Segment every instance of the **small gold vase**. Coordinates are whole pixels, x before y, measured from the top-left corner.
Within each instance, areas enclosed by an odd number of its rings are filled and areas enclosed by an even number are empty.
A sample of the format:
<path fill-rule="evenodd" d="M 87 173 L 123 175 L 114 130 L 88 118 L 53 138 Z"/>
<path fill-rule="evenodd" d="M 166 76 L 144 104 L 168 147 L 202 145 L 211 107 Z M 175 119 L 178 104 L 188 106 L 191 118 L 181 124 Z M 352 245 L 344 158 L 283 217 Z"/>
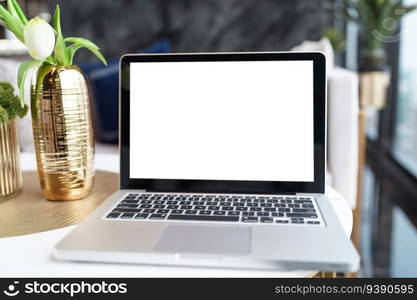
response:
<path fill-rule="evenodd" d="M 40 184 L 45 196 L 49 200 L 75 200 L 85 198 L 91 191 L 94 181 L 95 172 L 94 167 L 94 156 L 95 152 L 88 84 L 83 74 L 77 66 L 62 66 L 44 65 L 39 68 L 32 78 L 31 91 L 31 108 L 34 139 Z"/>
<path fill-rule="evenodd" d="M 16 119 L 5 123 L 0 124 L 0 200 L 3 200 L 12 196 L 21 190 L 22 186 L 22 176 L 20 164 L 20 150 L 17 132 Z"/>
<path fill-rule="evenodd" d="M 390 80 L 390 73 L 386 71 L 374 71 L 370 72 L 363 72 L 359 74 L 360 80 L 360 98 L 362 106 L 371 107 L 380 110 L 384 108 L 386 104 L 387 95 L 387 91 L 389 86 Z"/>

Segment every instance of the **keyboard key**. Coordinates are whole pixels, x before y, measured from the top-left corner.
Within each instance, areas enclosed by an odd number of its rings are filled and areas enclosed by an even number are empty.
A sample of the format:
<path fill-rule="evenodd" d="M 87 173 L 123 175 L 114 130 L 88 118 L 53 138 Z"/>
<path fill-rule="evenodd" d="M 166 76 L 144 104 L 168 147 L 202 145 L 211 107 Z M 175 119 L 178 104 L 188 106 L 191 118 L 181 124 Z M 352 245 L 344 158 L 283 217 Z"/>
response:
<path fill-rule="evenodd" d="M 139 200 L 124 200 L 120 203 L 133 204 L 134 204 L 139 202 Z"/>
<path fill-rule="evenodd" d="M 240 212 L 236 211 L 230 211 L 226 214 L 229 216 L 239 216 L 240 214 Z"/>
<path fill-rule="evenodd" d="M 157 210 L 155 209 L 144 209 L 143 212 L 146 213 L 153 213 Z"/>
<path fill-rule="evenodd" d="M 150 204 L 153 202 L 150 200 L 142 200 L 141 199 L 140 204 Z"/>
<path fill-rule="evenodd" d="M 317 225 L 321 223 L 318 221 L 307 221 L 307 224 L 313 224 Z"/>
<path fill-rule="evenodd" d="M 276 210 L 276 208 L 270 207 L 265 207 L 264 210 L 266 212 L 275 212 Z"/>
<path fill-rule="evenodd" d="M 252 199 L 245 199 L 247 198 L 243 199 L 242 198 L 241 202 L 246 203 L 251 203 L 252 201 Z"/>
<path fill-rule="evenodd" d="M 302 208 L 314 208 L 314 205 L 310 204 L 304 204 L 303 203 Z"/>
<path fill-rule="evenodd" d="M 291 217 L 308 218 L 316 218 L 318 217 L 317 214 L 305 213 L 287 213 L 286 215 L 287 217 Z"/>
<path fill-rule="evenodd" d="M 248 209 L 248 207 L 236 207 L 235 210 L 238 211 L 247 211 Z"/>
<path fill-rule="evenodd" d="M 280 213 L 275 212 L 271 213 L 272 217 L 284 217 L 284 213 Z"/>
<path fill-rule="evenodd" d="M 250 211 L 262 211 L 262 208 L 258 207 L 250 207 Z"/>
<path fill-rule="evenodd" d="M 181 209 L 185 210 L 192 209 L 192 206 L 190 205 L 184 205 L 180 207 Z"/>
<path fill-rule="evenodd" d="M 222 210 L 225 211 L 229 211 L 233 210 L 233 207 L 229 206 L 231 207 L 227 206 L 222 207 Z"/>
<path fill-rule="evenodd" d="M 279 223 L 286 224 L 290 222 L 287 220 L 276 220 L 276 223 Z"/>
<path fill-rule="evenodd" d="M 151 214 L 149 218 L 152 219 L 157 219 L 161 220 L 166 218 L 167 215 L 165 214 Z"/>
<path fill-rule="evenodd" d="M 138 204 L 129 204 L 121 203 L 116 207 L 121 208 L 137 208 L 138 206 Z"/>
<path fill-rule="evenodd" d="M 137 215 L 136 213 L 135 219 L 145 219 L 147 218 L 149 214 L 142 213 L 138 213 Z"/>
<path fill-rule="evenodd" d="M 165 214 L 169 213 L 169 210 L 165 209 L 160 209 L 156 211 L 157 213 L 161 214 Z"/>
<path fill-rule="evenodd" d="M 242 215 L 245 216 L 255 216 L 255 212 L 243 212 Z"/>
<path fill-rule="evenodd" d="M 120 208 L 116 208 L 117 211 L 123 213 L 137 213 L 142 211 L 141 209 L 137 209 L 127 208 L 124 209 Z"/>
<path fill-rule="evenodd" d="M 128 219 L 132 218 L 135 214 L 133 213 L 123 213 L 121 216 L 122 219 Z"/>
<path fill-rule="evenodd" d="M 210 215 L 211 213 L 211 211 L 207 210 L 200 210 L 199 213 L 199 215 Z"/>
<path fill-rule="evenodd" d="M 179 206 L 177 205 L 168 205 L 167 204 L 166 209 L 178 209 Z"/>
<path fill-rule="evenodd" d="M 120 213 L 115 213 L 113 212 L 109 214 L 108 213 L 107 218 L 113 218 L 111 219 L 117 218 L 122 214 Z"/>
<path fill-rule="evenodd" d="M 153 206 L 149 204 L 146 204 L 138 206 L 143 209 L 151 208 Z"/>
<path fill-rule="evenodd" d="M 182 210 L 172 210 L 171 213 L 176 214 L 180 214 L 184 211 Z"/>
<path fill-rule="evenodd" d="M 270 216 L 269 212 L 257 212 L 256 216 L 257 215 L 258 216 L 265 217 L 269 217 Z"/>
<path fill-rule="evenodd" d="M 294 207 L 293 212 L 298 213 L 315 213 L 315 210 L 314 209 L 302 208 L 295 208 Z"/>
<path fill-rule="evenodd" d="M 215 211 L 214 210 L 213 215 L 225 215 L 226 213 L 226 211 Z"/>
<path fill-rule="evenodd" d="M 278 211 L 281 212 L 289 212 L 292 210 L 289 208 L 279 208 Z"/>
<path fill-rule="evenodd" d="M 198 211 L 196 210 L 186 210 L 184 213 L 186 214 L 193 215 L 198 213 Z"/>
<path fill-rule="evenodd" d="M 168 217 L 169 220 L 175 220 L 196 221 L 218 221 L 235 222 L 239 221 L 239 217 L 235 216 L 227 216 L 209 215 L 211 216 L 203 215 L 178 215 L 170 214 Z"/>
<path fill-rule="evenodd" d="M 220 207 L 218 206 L 208 206 L 207 209 L 210 210 L 220 210 Z"/>
<path fill-rule="evenodd" d="M 261 223 L 272 223 L 273 221 L 273 219 L 269 217 L 261 217 L 260 219 Z"/>
<path fill-rule="evenodd" d="M 258 218 L 257 217 L 253 217 L 243 216 L 242 219 L 243 222 L 249 222 L 254 223 L 258 222 Z"/>
<path fill-rule="evenodd" d="M 291 223 L 294 224 L 304 224 L 304 221 L 296 220 L 291 220 Z"/>

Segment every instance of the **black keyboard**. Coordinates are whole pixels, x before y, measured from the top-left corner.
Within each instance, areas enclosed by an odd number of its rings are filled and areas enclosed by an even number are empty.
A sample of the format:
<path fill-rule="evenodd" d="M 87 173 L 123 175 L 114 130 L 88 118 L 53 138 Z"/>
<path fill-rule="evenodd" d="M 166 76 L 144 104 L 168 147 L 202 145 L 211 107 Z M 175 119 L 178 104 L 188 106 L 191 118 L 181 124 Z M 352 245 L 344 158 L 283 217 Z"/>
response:
<path fill-rule="evenodd" d="M 318 211 L 317 205 L 314 198 L 310 197 L 294 196 L 274 196 L 240 195 L 196 194 L 148 193 L 142 193 L 134 194 L 132 193 L 125 196 L 106 216 L 107 219 L 126 220 L 162 220 L 185 221 L 208 221 L 254 223 L 275 224 L 290 224 L 321 225 L 323 221 Z"/>

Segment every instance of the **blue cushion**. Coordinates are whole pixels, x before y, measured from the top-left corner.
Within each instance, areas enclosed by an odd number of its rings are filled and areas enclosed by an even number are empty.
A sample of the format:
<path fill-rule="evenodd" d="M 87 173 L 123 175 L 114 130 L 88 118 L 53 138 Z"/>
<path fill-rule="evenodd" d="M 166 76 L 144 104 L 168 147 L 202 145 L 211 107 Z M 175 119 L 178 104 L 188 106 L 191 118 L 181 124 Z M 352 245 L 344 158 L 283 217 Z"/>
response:
<path fill-rule="evenodd" d="M 93 98 L 93 105 L 95 105 L 95 124 L 97 140 L 101 142 L 113 143 L 117 143 L 118 139 L 118 112 L 119 64 L 119 59 L 110 59 L 108 62 L 108 66 L 105 66 L 100 63 L 90 64 L 83 64 L 79 66 L 87 76 L 92 90 Z M 168 40 L 162 39 L 144 50 L 136 53 L 167 53 L 171 50 L 170 45 Z"/>

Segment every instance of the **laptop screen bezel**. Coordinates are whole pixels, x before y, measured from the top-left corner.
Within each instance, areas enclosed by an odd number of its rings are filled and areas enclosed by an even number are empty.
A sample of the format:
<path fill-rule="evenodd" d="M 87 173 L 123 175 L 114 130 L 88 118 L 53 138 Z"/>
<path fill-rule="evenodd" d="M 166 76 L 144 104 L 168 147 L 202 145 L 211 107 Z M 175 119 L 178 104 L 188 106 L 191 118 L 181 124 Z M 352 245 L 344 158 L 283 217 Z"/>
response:
<path fill-rule="evenodd" d="M 123 56 L 120 61 L 120 73 L 119 132 L 120 168 L 120 189 L 126 189 L 143 190 L 159 192 L 226 193 L 276 194 L 313 193 L 324 193 L 325 177 L 326 133 L 326 70 L 325 56 L 319 52 L 263 52 L 259 53 L 219 53 L 197 54 L 131 54 Z M 130 64 L 137 62 L 182 62 L 233 61 L 305 61 L 313 61 L 314 75 L 314 176 L 314 182 L 264 181 L 212 180 L 158 179 L 146 179 L 130 178 Z M 137 138 L 140 139 L 140 129 L 137 129 Z"/>

